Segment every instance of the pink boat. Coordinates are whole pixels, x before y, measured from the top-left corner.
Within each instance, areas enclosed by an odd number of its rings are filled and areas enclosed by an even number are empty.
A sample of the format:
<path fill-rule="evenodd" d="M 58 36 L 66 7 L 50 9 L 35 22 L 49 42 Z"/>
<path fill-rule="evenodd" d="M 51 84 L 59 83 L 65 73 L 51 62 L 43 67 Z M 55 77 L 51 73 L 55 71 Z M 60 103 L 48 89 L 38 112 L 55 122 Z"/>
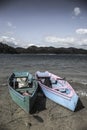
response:
<path fill-rule="evenodd" d="M 37 71 L 36 73 L 36 77 L 38 81 L 38 83 L 40 86 L 42 90 L 46 97 L 47 97 L 57 103 L 73 111 L 75 111 L 77 104 L 78 100 L 78 96 L 75 92 L 74 90 L 68 82 L 60 77 L 53 74 L 47 71 L 43 72 Z"/>

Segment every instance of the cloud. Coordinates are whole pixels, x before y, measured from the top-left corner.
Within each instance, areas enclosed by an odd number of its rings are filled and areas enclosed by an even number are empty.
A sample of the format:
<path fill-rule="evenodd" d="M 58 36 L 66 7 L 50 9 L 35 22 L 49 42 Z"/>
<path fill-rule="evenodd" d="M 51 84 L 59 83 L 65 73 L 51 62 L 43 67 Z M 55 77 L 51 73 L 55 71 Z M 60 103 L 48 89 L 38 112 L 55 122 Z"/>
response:
<path fill-rule="evenodd" d="M 12 23 L 11 22 L 7 22 L 7 25 L 10 27 L 12 27 Z"/>
<path fill-rule="evenodd" d="M 56 48 L 60 47 L 64 47 L 68 48 L 69 47 L 73 47 L 87 49 L 87 40 L 86 35 L 82 36 L 77 35 L 70 37 L 72 36 L 68 37 L 70 36 L 66 37 L 64 37 L 50 36 L 51 35 L 44 37 L 44 39 L 39 43 L 40 42 L 33 44 L 32 42 L 28 41 L 24 41 L 18 40 L 13 37 L 7 36 L 8 35 L 4 35 L 0 37 L 0 42 L 7 44 L 14 47 L 18 47 L 18 46 L 26 48 L 33 45 L 40 47 L 41 46 L 45 47 L 43 46 L 50 47 L 48 46 L 58 47 Z M 77 32 L 78 28 L 76 31 L 78 34 L 78 30 Z"/>
<path fill-rule="evenodd" d="M 13 47 L 22 47 L 26 48 L 30 46 L 35 46 L 37 44 L 32 44 L 28 42 L 23 41 L 16 39 L 13 37 L 5 35 L 1 36 L 0 37 L 0 42 L 3 42 L 1 43 L 6 44 Z"/>
<path fill-rule="evenodd" d="M 81 13 L 81 11 L 79 7 L 75 7 L 74 10 L 74 15 L 77 16 Z"/>
<path fill-rule="evenodd" d="M 1 36 L 2 41 L 4 39 L 8 39 L 8 36 Z"/>
<path fill-rule="evenodd" d="M 68 47 L 73 46 L 75 42 L 75 38 L 73 37 L 67 37 L 63 38 L 52 36 L 49 36 L 45 37 L 45 42 L 46 42 L 48 46 L 61 47 Z"/>
<path fill-rule="evenodd" d="M 73 43 L 75 39 L 73 37 L 69 37 L 63 38 L 52 36 L 48 36 L 44 38 L 46 39 L 44 40 L 47 42 L 56 43 L 60 42 L 58 43 Z"/>
<path fill-rule="evenodd" d="M 10 22 L 8 20 L 7 25 L 9 27 L 15 29 L 17 27 L 15 26 Z"/>
<path fill-rule="evenodd" d="M 87 29 L 79 28 L 81 29 L 77 29 L 76 32 L 78 34 L 87 34 Z"/>
<path fill-rule="evenodd" d="M 82 48 L 87 49 L 87 39 L 86 38 L 82 38 L 80 37 L 81 38 L 77 37 L 67 37 L 63 38 L 52 36 L 48 36 L 44 38 L 45 42 L 46 42 L 47 46 L 62 47 L 71 47 Z"/>
<path fill-rule="evenodd" d="M 29 44 L 27 45 L 29 46 L 35 46 L 35 44 L 31 43 Z"/>
<path fill-rule="evenodd" d="M 8 31 L 4 33 L 9 36 L 14 34 L 14 32 L 12 31 Z"/>
<path fill-rule="evenodd" d="M 18 43 L 14 37 L 2 36 L 0 38 L 0 42 L 1 42 L 8 45 L 15 47 L 19 46 L 18 45 Z"/>

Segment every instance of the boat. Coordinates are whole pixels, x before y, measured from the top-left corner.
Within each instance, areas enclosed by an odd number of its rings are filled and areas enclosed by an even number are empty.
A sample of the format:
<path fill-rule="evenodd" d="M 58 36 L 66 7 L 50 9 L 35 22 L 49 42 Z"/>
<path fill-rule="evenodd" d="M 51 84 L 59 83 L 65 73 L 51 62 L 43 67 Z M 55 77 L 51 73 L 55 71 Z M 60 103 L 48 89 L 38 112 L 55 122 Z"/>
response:
<path fill-rule="evenodd" d="M 36 80 L 37 78 L 38 83 L 42 90 L 45 96 L 53 101 L 58 104 L 59 104 L 64 107 L 72 111 L 76 111 L 75 110 L 77 106 L 78 100 L 79 98 L 75 91 L 69 83 L 65 79 L 55 75 L 56 74 L 53 74 L 47 71 L 43 72 L 37 71 L 35 74 Z"/>
<path fill-rule="evenodd" d="M 11 96 L 13 101 L 25 111 L 25 112 L 30 113 L 34 104 L 35 100 L 37 96 L 38 86 L 38 84 L 33 75 L 28 72 L 13 72 L 9 78 L 8 84 L 9 92 Z"/>

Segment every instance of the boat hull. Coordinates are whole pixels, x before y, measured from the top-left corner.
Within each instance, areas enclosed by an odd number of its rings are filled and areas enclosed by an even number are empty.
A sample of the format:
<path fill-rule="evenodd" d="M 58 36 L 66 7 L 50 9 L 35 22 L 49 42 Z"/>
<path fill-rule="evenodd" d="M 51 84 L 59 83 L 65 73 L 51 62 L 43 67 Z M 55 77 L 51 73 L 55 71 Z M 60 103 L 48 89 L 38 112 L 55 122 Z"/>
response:
<path fill-rule="evenodd" d="M 32 97 L 28 96 L 24 96 L 20 94 L 18 94 L 20 93 L 14 90 L 14 89 L 9 86 L 9 92 L 12 99 L 16 104 L 22 108 L 25 112 L 30 113 L 33 106 L 36 98 L 37 96 L 37 89 L 36 91 Z"/>
<path fill-rule="evenodd" d="M 13 101 L 25 111 L 25 112 L 30 113 L 35 102 L 36 96 L 37 98 L 38 85 L 37 80 L 36 82 L 34 79 L 32 88 L 27 87 L 23 88 L 14 89 L 13 86 L 12 87 L 9 83 L 8 86 L 10 95 Z M 31 95 L 23 95 L 23 92 L 24 94 L 26 90 L 32 93 Z"/>
<path fill-rule="evenodd" d="M 72 111 L 75 111 L 76 105 L 77 107 L 78 97 L 76 93 L 70 98 L 67 98 L 62 96 L 59 94 L 57 94 L 51 90 L 47 88 L 45 88 L 47 87 L 42 84 L 40 82 L 39 85 L 40 85 L 45 96 L 47 97 L 56 103 L 61 105 L 67 108 Z"/>
<path fill-rule="evenodd" d="M 75 111 L 78 101 L 79 97 L 78 96 L 72 87 L 65 79 L 55 75 L 47 71 L 43 72 L 37 71 L 35 76 L 36 76 L 37 79 L 40 87 L 41 87 L 44 94 L 44 95 L 53 101 L 63 106 L 64 107 L 65 107 L 72 111 Z"/>

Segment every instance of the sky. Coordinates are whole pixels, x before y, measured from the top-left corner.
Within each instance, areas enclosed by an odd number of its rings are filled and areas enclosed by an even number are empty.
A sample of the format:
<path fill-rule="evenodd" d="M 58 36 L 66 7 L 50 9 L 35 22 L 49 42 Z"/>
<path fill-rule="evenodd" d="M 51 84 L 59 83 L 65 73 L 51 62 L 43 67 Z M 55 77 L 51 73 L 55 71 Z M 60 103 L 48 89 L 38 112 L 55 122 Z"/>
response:
<path fill-rule="evenodd" d="M 63 47 L 73 47 L 87 49 L 87 0 L 1 0 L 0 3 L 0 42 L 6 43 L 14 47 L 19 47 L 17 46 L 24 47 L 28 47 L 32 45 L 39 46 L 44 46 Z"/>

